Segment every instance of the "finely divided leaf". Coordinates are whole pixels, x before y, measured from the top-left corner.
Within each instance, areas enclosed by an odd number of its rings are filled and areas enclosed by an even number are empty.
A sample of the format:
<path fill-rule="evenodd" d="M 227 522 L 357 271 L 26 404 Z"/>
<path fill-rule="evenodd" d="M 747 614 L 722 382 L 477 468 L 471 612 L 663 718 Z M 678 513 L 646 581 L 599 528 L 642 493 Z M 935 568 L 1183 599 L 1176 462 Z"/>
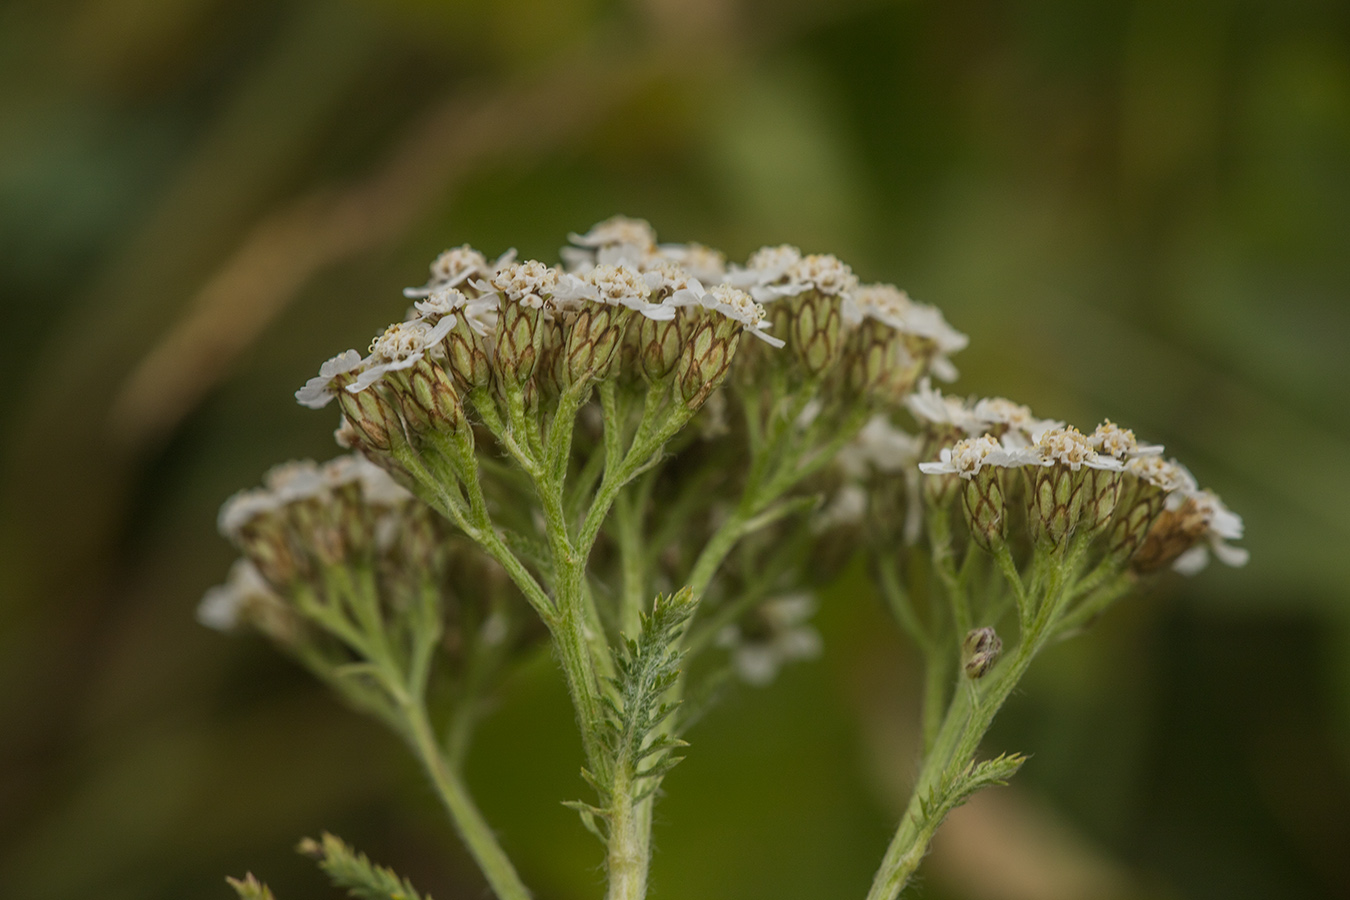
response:
<path fill-rule="evenodd" d="M 348 894 L 358 900 L 424 900 L 407 880 L 401 878 L 389 868 L 375 865 L 364 855 L 347 846 L 341 839 L 325 832 L 319 841 L 304 839 L 297 848 L 298 852 L 316 859 L 320 867 L 337 887 L 347 890 Z"/>

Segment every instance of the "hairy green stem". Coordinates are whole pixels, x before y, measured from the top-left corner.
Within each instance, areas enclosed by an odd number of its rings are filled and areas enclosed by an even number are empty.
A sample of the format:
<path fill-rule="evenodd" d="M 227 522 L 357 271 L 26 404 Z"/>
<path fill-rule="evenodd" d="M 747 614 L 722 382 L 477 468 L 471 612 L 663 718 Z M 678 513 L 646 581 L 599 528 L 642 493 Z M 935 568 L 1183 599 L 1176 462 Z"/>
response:
<path fill-rule="evenodd" d="M 974 757 L 995 716 L 1025 674 L 1033 658 L 1054 633 L 1071 572 L 1077 562 L 1080 550 L 1076 547 L 1052 562 L 1046 575 L 1047 587 L 1011 658 L 988 675 L 985 683 L 972 690 L 957 690 L 922 765 L 909 802 L 896 833 L 875 876 L 866 900 L 894 900 L 916 871 L 942 818 L 933 811 L 944 809 L 944 792 L 952 790 Z"/>
<path fill-rule="evenodd" d="M 529 900 L 530 894 L 455 770 L 447 762 L 440 750 L 421 702 L 409 702 L 401 705 L 410 743 L 426 771 L 461 838 L 478 864 L 494 893 L 501 900 Z"/>

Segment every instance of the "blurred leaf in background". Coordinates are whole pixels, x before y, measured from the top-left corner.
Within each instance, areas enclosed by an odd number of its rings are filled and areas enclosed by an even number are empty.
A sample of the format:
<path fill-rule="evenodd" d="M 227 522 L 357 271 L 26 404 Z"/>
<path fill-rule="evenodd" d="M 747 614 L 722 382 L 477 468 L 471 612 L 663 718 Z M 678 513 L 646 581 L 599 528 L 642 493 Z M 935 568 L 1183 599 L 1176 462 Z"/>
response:
<path fill-rule="evenodd" d="M 283 899 L 322 895 L 321 878 L 289 850 L 299 836 L 335 830 L 439 897 L 482 896 L 482 885 L 401 749 L 253 640 L 225 640 L 193 623 L 195 599 L 222 576 L 231 554 L 212 528 L 219 501 L 282 458 L 333 455 L 330 419 L 295 407 L 290 394 L 328 357 L 397 318 L 436 251 L 464 242 L 552 260 L 563 235 L 617 211 L 649 218 L 665 238 L 721 245 L 735 258 L 781 240 L 844 255 L 867 280 L 895 280 L 972 335 L 959 389 L 1024 399 L 1042 414 L 1089 423 L 1107 415 L 1168 446 L 1247 519 L 1250 566 L 1168 585 L 1048 656 L 994 731 L 992 745 L 1034 754 L 1015 784 L 952 816 L 919 888 L 926 896 L 999 900 L 1090 897 L 1347 897 L 1350 882 L 1350 352 L 1350 9 L 1331 0 L 1138 0 L 1126 3 L 615 0 L 13 0 L 0 6 L 0 318 L 4 458 L 0 504 L 0 893 L 18 898 L 229 897 L 223 875 L 258 871 Z M 824 600 L 825 660 L 788 671 L 771 689 L 738 692 L 694 733 L 689 760 L 670 776 L 658 828 L 653 890 L 672 898 L 861 896 L 883 849 L 915 761 L 913 663 L 860 577 L 849 576 Z M 560 800 L 576 795 L 580 753 L 554 663 L 543 656 L 511 683 L 468 766 L 484 807 L 540 897 L 597 894 L 599 855 Z"/>

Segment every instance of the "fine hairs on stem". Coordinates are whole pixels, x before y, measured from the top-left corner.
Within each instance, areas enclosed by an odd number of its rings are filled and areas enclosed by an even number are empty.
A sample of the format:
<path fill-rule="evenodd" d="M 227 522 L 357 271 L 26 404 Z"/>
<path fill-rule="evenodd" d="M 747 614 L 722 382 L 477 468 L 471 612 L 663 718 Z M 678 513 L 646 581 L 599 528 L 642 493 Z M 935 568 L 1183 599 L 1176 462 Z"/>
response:
<path fill-rule="evenodd" d="M 558 267 L 458 246 L 438 256 L 405 319 L 380 332 L 365 355 L 351 349 L 332 358 L 295 395 L 304 407 L 338 407 L 337 443 L 350 452 L 327 462 L 285 462 L 223 505 L 219 529 L 242 553 L 226 581 L 201 600 L 198 619 L 212 628 L 257 630 L 358 709 L 397 732 L 421 764 L 465 847 L 500 900 L 532 896 L 470 794 L 461 770 L 477 723 L 506 673 L 547 643 L 567 684 L 585 758 L 579 799 L 562 798 L 600 842 L 606 874 L 609 900 L 641 900 L 650 882 L 653 813 L 666 774 L 685 756 L 689 729 L 729 678 L 763 686 L 786 664 L 819 654 L 815 592 L 861 551 L 885 605 L 924 658 L 924 751 L 913 794 L 875 875 L 867 900 L 895 899 L 914 875 L 944 817 L 979 789 L 1011 779 L 1025 759 L 1011 752 L 981 759 L 981 740 L 1041 649 L 1086 628 L 1113 604 L 1168 569 L 1196 573 L 1211 555 L 1240 566 L 1242 521 L 1177 462 L 1108 420 L 1087 433 L 1001 398 L 959 399 L 931 385 L 957 376 L 950 357 L 968 343 L 937 311 L 888 284 L 863 284 L 839 258 L 765 246 L 739 265 L 703 244 L 660 244 L 647 222 L 616 216 L 572 237 Z M 337 885 L 361 897 L 418 897 L 411 884 L 328 835 L 301 844 Z M 272 897 L 253 876 L 229 881 L 241 897 Z"/>

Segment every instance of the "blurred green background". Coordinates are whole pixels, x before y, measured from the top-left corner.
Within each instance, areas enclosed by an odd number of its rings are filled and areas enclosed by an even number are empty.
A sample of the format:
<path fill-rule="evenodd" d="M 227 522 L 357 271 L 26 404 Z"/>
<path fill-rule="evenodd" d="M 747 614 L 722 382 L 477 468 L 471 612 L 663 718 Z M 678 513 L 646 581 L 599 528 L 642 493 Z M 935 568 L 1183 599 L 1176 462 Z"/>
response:
<path fill-rule="evenodd" d="M 1334 0 L 1191 0 L 883 3 L 860 0 L 12 0 L 0 6 L 0 434 L 0 897 L 21 899 L 229 897 L 221 876 L 255 870 L 286 900 L 332 895 L 293 842 L 330 828 L 443 899 L 486 895 L 411 762 L 378 727 L 347 712 L 256 638 L 225 639 L 192 621 L 197 597 L 222 577 L 233 554 L 213 528 L 220 500 L 283 458 L 332 455 L 332 417 L 298 408 L 290 395 L 325 359 L 397 319 L 435 252 L 462 242 L 552 259 L 565 234 L 618 211 L 650 219 L 664 239 L 709 242 L 737 257 L 781 240 L 844 256 L 866 280 L 894 280 L 972 336 L 958 391 L 1005 394 L 1086 426 L 1107 415 L 1166 445 L 1246 518 L 1251 565 L 1174 580 L 1114 611 L 1089 635 L 1049 653 L 995 727 L 988 748 L 1033 753 L 1015 786 L 987 794 L 949 820 L 915 894 L 975 900 L 1350 897 L 1350 96 L 1350 7 Z M 768 690 L 741 690 L 700 726 L 658 809 L 653 898 L 860 898 L 888 839 L 914 765 L 915 662 L 856 573 L 823 598 L 824 659 L 790 669 Z M 555 665 L 543 655 L 508 685 L 468 764 L 474 790 L 540 898 L 598 897 L 601 851 L 558 801 L 583 795 L 578 744 Z"/>

